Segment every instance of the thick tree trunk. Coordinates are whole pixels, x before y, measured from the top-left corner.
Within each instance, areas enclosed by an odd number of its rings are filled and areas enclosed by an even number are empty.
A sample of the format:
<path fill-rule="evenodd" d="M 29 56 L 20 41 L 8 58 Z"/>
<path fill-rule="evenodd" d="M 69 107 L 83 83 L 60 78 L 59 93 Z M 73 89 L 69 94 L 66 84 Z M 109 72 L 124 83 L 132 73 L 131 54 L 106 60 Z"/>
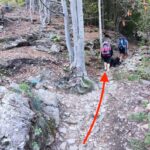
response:
<path fill-rule="evenodd" d="M 75 67 L 79 68 L 79 71 L 81 68 L 81 75 L 87 75 L 86 69 L 85 66 L 85 61 L 84 46 L 84 27 L 83 12 L 83 2 L 82 0 L 78 0 L 78 3 L 76 0 L 77 4 L 77 9 L 78 25 L 78 38 L 79 36 L 78 43 L 77 55 L 78 53 L 77 58 L 77 64 L 76 62 L 77 66 Z"/>
<path fill-rule="evenodd" d="M 77 9 L 76 0 L 71 0 L 70 3 L 71 16 L 72 20 L 73 34 L 74 48 L 73 47 L 74 53 L 74 59 L 72 60 L 74 60 L 71 67 L 75 68 L 77 60 L 76 61 L 77 55 L 78 41 L 78 28 L 77 23 L 78 25 L 77 11 L 76 13 Z"/>
<path fill-rule="evenodd" d="M 61 0 L 61 1 L 63 8 L 64 17 L 65 31 L 66 43 L 69 54 L 70 65 L 71 64 L 72 64 L 74 60 L 74 54 L 73 49 L 71 45 L 71 40 L 69 30 L 69 17 L 67 7 L 66 0 Z"/>
<path fill-rule="evenodd" d="M 71 76 L 70 78 L 71 84 L 73 81 L 74 85 L 73 87 L 71 85 L 71 89 L 74 88 L 75 91 L 82 94 L 92 90 L 93 88 L 93 83 L 87 76 L 87 74 L 85 64 L 84 44 L 84 29 L 83 10 L 83 4 L 82 0 L 70 0 L 70 7 L 72 20 L 73 34 L 74 48 L 71 47 L 70 41 L 69 26 L 68 19 L 68 15 L 66 3 L 66 0 L 61 0 L 62 2 L 64 14 L 65 29 L 66 37 L 66 41 L 69 53 L 70 53 L 70 56 L 71 62 L 73 61 L 71 68 L 73 72 L 73 79 Z M 77 77 L 75 78 L 74 78 L 74 74 Z M 73 55 L 73 59 L 72 57 Z"/>
<path fill-rule="evenodd" d="M 71 10 L 72 20 L 73 28 L 74 44 L 74 60 L 73 67 L 76 68 L 77 77 L 78 76 L 82 76 L 87 75 L 86 68 L 85 69 L 84 47 L 84 29 L 83 12 L 83 4 L 82 0 L 73 0 L 69 1 L 71 2 Z"/>

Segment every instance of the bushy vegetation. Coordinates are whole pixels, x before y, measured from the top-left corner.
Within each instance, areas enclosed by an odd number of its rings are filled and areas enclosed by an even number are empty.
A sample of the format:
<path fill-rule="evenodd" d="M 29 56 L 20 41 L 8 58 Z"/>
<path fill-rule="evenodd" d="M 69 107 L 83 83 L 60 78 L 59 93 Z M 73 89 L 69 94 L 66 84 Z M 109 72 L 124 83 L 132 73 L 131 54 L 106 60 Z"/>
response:
<path fill-rule="evenodd" d="M 16 5 L 16 4 L 21 6 L 25 4 L 25 1 L 23 0 L 0 0 L 0 4 L 12 4 Z"/>
<path fill-rule="evenodd" d="M 148 120 L 148 115 L 146 113 L 142 112 L 138 113 L 136 113 L 131 115 L 130 117 L 129 115 L 129 120 L 138 122 L 142 122 Z"/>

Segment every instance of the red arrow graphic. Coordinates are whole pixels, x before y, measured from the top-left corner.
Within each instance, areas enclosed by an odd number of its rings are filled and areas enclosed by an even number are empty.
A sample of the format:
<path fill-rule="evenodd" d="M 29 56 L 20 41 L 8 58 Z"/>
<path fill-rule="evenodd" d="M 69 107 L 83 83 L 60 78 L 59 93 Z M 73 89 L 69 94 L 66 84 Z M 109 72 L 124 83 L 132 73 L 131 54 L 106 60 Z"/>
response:
<path fill-rule="evenodd" d="M 86 143 L 91 132 L 93 128 L 95 123 L 98 116 L 98 115 L 102 102 L 105 90 L 105 86 L 106 82 L 109 82 L 108 78 L 106 73 L 104 73 L 101 78 L 100 81 L 101 82 L 103 82 L 102 90 L 99 103 L 98 104 L 95 115 L 94 114 L 94 118 L 91 125 L 90 126 L 90 127 L 83 141 L 83 144 L 87 144 Z"/>

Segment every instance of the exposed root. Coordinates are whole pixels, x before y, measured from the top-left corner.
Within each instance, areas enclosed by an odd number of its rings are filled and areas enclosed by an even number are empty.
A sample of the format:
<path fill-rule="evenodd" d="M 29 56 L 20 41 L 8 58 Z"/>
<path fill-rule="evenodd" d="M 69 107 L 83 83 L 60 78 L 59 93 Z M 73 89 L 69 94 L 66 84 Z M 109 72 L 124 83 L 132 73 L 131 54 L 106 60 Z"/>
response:
<path fill-rule="evenodd" d="M 73 93 L 80 94 L 84 94 L 93 90 L 94 88 L 94 82 L 91 80 L 86 76 L 78 77 L 76 75 L 76 77 L 72 74 L 69 75 L 69 76 L 61 78 L 60 80 L 56 82 L 56 87 L 59 89 L 64 89 L 62 90 L 67 91 Z"/>

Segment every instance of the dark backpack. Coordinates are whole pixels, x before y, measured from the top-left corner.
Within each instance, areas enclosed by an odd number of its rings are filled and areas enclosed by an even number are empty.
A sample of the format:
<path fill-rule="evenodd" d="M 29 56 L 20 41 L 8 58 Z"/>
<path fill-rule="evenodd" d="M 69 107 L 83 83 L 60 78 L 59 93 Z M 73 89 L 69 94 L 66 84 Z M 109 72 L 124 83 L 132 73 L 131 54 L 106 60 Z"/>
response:
<path fill-rule="evenodd" d="M 125 38 L 121 38 L 120 37 L 119 42 L 118 48 L 122 49 L 127 47 L 127 43 Z"/>
<path fill-rule="evenodd" d="M 104 57 L 108 57 L 111 56 L 111 47 L 109 42 L 105 42 L 104 41 L 103 46 L 101 49 L 101 53 Z"/>

